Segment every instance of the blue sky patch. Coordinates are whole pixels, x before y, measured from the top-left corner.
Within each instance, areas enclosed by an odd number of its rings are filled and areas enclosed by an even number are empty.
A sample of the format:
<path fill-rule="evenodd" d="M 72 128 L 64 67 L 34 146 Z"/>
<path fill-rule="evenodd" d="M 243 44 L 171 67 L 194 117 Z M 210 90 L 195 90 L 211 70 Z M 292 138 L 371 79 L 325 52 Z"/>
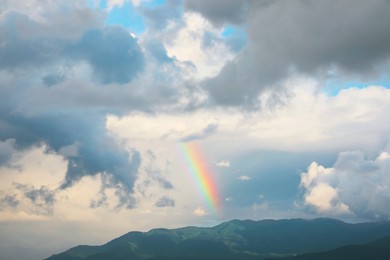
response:
<path fill-rule="evenodd" d="M 147 1 L 141 2 L 141 5 L 145 7 L 155 7 L 164 5 L 166 2 L 166 0 L 154 0 L 152 1 Z"/>
<path fill-rule="evenodd" d="M 114 7 L 108 15 L 107 19 L 106 19 L 105 23 L 109 25 L 114 24 L 122 25 L 124 27 L 130 30 L 130 32 L 134 33 L 135 34 L 142 34 L 145 30 L 145 25 L 143 17 L 131 3 L 125 3 L 123 6 L 119 7 Z"/>
<path fill-rule="evenodd" d="M 226 42 L 230 48 L 234 51 L 238 51 L 242 49 L 246 44 L 247 40 L 247 33 L 242 28 L 234 26 L 225 26 L 223 32 L 222 30 L 221 36 Z"/>
<path fill-rule="evenodd" d="M 344 89 L 352 88 L 357 88 L 361 89 L 366 88 L 370 86 L 382 86 L 388 89 L 390 89 L 390 82 L 388 77 L 384 76 L 376 80 L 369 80 L 365 81 L 351 80 L 333 79 L 326 81 L 323 90 L 327 95 L 334 96 L 338 95 L 339 92 Z"/>

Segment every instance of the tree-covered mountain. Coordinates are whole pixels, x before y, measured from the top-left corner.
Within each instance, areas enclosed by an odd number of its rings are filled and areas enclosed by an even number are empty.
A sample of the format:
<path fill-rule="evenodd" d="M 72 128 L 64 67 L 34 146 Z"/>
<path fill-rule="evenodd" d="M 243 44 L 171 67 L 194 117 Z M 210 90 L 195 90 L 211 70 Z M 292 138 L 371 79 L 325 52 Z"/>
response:
<path fill-rule="evenodd" d="M 390 236 L 388 236 L 383 238 L 367 244 L 361 245 L 350 245 L 324 252 L 312 253 L 304 254 L 295 256 L 278 258 L 272 258 L 268 260 L 330 260 L 328 259 L 337 260 L 343 260 L 347 259 L 360 260 L 383 260 L 390 259 Z"/>
<path fill-rule="evenodd" d="M 331 250 L 339 247 L 356 244 L 365 244 L 380 238 L 390 235 L 390 222 L 380 222 L 353 224 L 331 219 L 318 219 L 312 220 L 292 219 L 290 220 L 264 220 L 260 221 L 242 220 L 233 220 L 210 228 L 190 227 L 175 229 L 154 229 L 148 232 L 130 232 L 101 246 L 78 246 L 60 254 L 49 257 L 48 260 L 110 259 L 248 259 L 262 259 L 272 257 L 278 257 Z"/>

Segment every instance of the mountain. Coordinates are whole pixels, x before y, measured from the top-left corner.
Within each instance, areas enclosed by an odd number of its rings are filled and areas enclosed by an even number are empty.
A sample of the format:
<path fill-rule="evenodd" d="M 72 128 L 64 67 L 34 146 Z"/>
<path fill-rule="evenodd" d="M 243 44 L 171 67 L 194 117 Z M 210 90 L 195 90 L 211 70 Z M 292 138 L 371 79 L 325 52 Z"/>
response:
<path fill-rule="evenodd" d="M 324 252 L 306 254 L 295 256 L 290 257 L 272 258 L 268 260 L 326 260 L 330 259 L 335 260 L 343 260 L 347 259 L 362 260 L 384 260 L 390 258 L 390 236 L 388 236 L 383 238 L 367 244 L 361 245 L 351 245 Z"/>
<path fill-rule="evenodd" d="M 390 236 L 390 222 L 381 222 L 350 224 L 335 219 L 317 219 L 311 220 L 292 219 L 288 220 L 264 220 L 260 221 L 244 220 L 233 220 L 210 228 L 194 227 L 188 227 L 176 229 L 154 229 L 148 232 L 130 232 L 101 246 L 77 246 L 65 252 L 47 258 L 48 260 L 111 259 L 235 259 L 262 259 L 272 257 L 278 257 L 331 250 L 340 247 L 355 244 L 364 244 L 386 236 Z"/>

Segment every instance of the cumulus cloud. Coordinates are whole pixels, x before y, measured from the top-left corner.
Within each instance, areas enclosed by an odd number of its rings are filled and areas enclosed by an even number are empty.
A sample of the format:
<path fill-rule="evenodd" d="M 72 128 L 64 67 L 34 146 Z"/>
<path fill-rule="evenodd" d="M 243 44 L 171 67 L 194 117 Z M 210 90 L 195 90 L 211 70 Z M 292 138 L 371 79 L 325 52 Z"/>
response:
<path fill-rule="evenodd" d="M 201 13 L 216 24 L 237 22 L 244 16 L 244 26 L 248 33 L 248 41 L 245 48 L 236 59 L 228 63 L 215 78 L 204 81 L 203 86 L 218 104 L 229 105 L 253 105 L 258 102 L 257 98 L 259 94 L 271 89 L 277 93 L 286 91 L 278 85 L 288 78 L 297 74 L 313 76 L 331 77 L 345 75 L 358 77 L 372 75 L 372 73 L 388 73 L 380 67 L 389 60 L 390 52 L 390 34 L 387 29 L 390 19 L 387 14 L 390 10 L 390 6 L 387 0 L 363 1 L 355 1 L 351 0 L 319 2 L 293 0 L 295 1 L 229 1 L 227 5 L 218 1 L 187 1 L 187 7 Z M 225 17 L 225 12 L 230 17 L 239 17 L 232 20 Z"/>
<path fill-rule="evenodd" d="M 200 217 L 207 215 L 207 213 L 202 207 L 198 207 L 193 211 L 193 215 Z"/>
<path fill-rule="evenodd" d="M 322 214 L 335 215 L 352 214 L 359 218 L 366 219 L 390 219 L 390 212 L 388 206 L 390 202 L 390 184 L 389 171 L 390 162 L 387 149 L 381 153 L 374 159 L 367 159 L 361 151 L 353 151 L 340 153 L 336 162 L 330 169 L 313 162 L 309 167 L 307 172 L 301 174 L 301 186 L 304 190 L 303 203 L 316 211 Z"/>
<path fill-rule="evenodd" d="M 219 167 L 223 167 L 228 168 L 230 167 L 230 161 L 226 160 L 222 160 L 222 161 L 217 162 L 215 165 Z"/>
<path fill-rule="evenodd" d="M 169 56 L 174 58 L 184 64 L 191 64 L 193 69 L 188 71 L 186 76 L 188 80 L 197 81 L 209 77 L 217 76 L 223 65 L 234 58 L 234 54 L 228 44 L 223 41 L 221 34 L 221 30 L 216 28 L 200 15 L 196 13 L 187 13 L 189 12 L 183 14 L 182 20 L 180 20 L 173 22 L 164 30 L 162 35 L 160 36 Z"/>
<path fill-rule="evenodd" d="M 125 149 L 106 131 L 106 117 L 108 113 L 121 114 L 133 109 L 150 110 L 152 106 L 161 102 L 168 102 L 176 98 L 172 88 L 177 84 L 169 84 L 170 91 L 162 81 L 171 74 L 158 70 L 159 88 L 155 89 L 154 77 L 160 60 L 156 59 L 146 64 L 146 57 L 153 53 L 153 46 L 142 49 L 137 40 L 124 27 L 104 25 L 104 11 L 89 8 L 80 1 L 75 1 L 71 4 L 60 1 L 52 1 L 43 6 L 41 1 L 31 1 L 27 4 L 19 1 L 8 1 L 1 7 L 0 28 L 0 89 L 2 93 L 0 100 L 0 164 L 4 165 L 12 159 L 13 151 L 26 151 L 32 147 L 44 145 L 49 153 L 61 154 L 67 162 L 67 172 L 59 188 L 64 189 L 69 188 L 84 177 L 102 174 L 107 176 L 102 183 L 102 201 L 104 201 L 104 190 L 114 186 L 119 188 L 115 194 L 124 206 L 134 207 L 134 199 L 131 195 L 140 165 L 141 159 L 139 152 L 133 149 Z M 161 185 L 171 187 L 170 182 L 160 178 Z M 43 193 L 35 192 L 29 197 L 39 199 Z M 171 64 L 164 67 L 174 72 L 176 66 Z M 121 5 L 121 1 L 111 1 L 111 6 Z M 162 55 L 167 52 L 163 48 L 158 51 Z"/>

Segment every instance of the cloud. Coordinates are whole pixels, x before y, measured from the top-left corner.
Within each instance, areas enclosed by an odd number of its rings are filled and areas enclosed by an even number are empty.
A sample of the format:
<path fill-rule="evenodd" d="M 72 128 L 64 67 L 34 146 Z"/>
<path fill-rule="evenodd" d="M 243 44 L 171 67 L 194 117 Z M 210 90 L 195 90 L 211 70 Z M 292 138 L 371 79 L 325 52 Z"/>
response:
<path fill-rule="evenodd" d="M 15 144 L 19 147 L 24 149 L 38 143 L 45 142 L 50 150 L 67 155 L 68 165 L 67 173 L 64 181 L 61 187 L 65 188 L 69 187 L 86 175 L 95 175 L 99 173 L 111 174 L 113 177 L 111 180 L 117 183 L 123 183 L 129 192 L 131 193 L 135 177 L 141 159 L 137 151 L 124 151 L 106 132 L 104 122 L 104 118 L 93 113 L 89 118 L 84 114 L 73 115 L 73 114 L 60 113 L 53 115 L 41 115 L 32 117 L 28 117 L 14 114 L 5 118 L 9 127 L 0 134 L 0 138 L 15 138 Z M 78 147 L 77 153 L 71 153 L 68 148 L 77 143 Z M 64 149 L 68 150 L 65 154 Z"/>
<path fill-rule="evenodd" d="M 136 39 L 129 34 L 125 29 L 119 26 L 109 26 L 101 29 L 92 30 L 85 32 L 79 43 L 69 48 L 70 56 L 74 55 L 76 58 L 85 59 L 92 67 L 96 77 L 99 77 L 103 83 L 126 83 L 133 79 L 144 67 L 144 57 L 140 48 L 137 43 Z"/>
<path fill-rule="evenodd" d="M 169 113 L 157 113 L 152 115 L 143 113 L 132 113 L 122 117 L 114 116 L 109 116 L 107 120 L 107 128 L 116 135 L 129 140 L 167 140 L 176 141 L 193 136 L 200 137 L 208 125 L 218 125 L 217 134 L 210 134 L 205 138 L 196 140 L 203 143 L 216 154 L 217 150 L 223 154 L 223 158 L 230 158 L 227 153 L 226 146 L 229 145 L 232 155 L 248 149 L 260 149 L 290 151 L 334 151 L 338 152 L 347 149 L 359 149 L 368 152 L 377 151 L 382 145 L 389 130 L 389 126 L 384 118 L 390 113 L 390 90 L 380 86 L 368 86 L 362 89 L 354 88 L 345 89 L 333 97 L 317 92 L 318 82 L 300 79 L 289 81 L 285 86 L 289 88 L 293 93 L 284 106 L 270 107 L 264 105 L 261 110 L 244 113 L 239 109 L 201 109 L 189 112 L 178 112 L 173 115 Z M 210 161 L 218 162 L 221 157 L 216 158 Z M 228 145 L 225 140 L 229 140 Z"/>
<path fill-rule="evenodd" d="M 176 60 L 188 65 L 188 64 L 192 64 L 192 70 L 188 70 L 185 76 L 186 76 L 189 82 L 197 81 L 209 77 L 213 77 L 217 75 L 221 69 L 223 65 L 234 58 L 234 54 L 232 51 L 230 46 L 226 43 L 221 35 L 221 30 L 216 28 L 200 15 L 196 13 L 184 13 L 182 20 L 174 21 L 164 30 L 162 34 L 158 32 L 163 43 L 167 51 L 169 57 L 175 58 Z"/>
<path fill-rule="evenodd" d="M 238 177 L 238 179 L 243 181 L 247 181 L 251 180 L 251 177 L 244 175 L 242 175 Z"/>
<path fill-rule="evenodd" d="M 230 167 L 230 161 L 226 160 L 222 160 L 222 161 L 217 162 L 215 165 L 219 167 L 223 167 L 228 168 Z"/>
<path fill-rule="evenodd" d="M 6 210 L 5 209 L 10 207 L 14 209 L 15 208 L 20 204 L 18 203 L 20 203 L 16 197 L 16 194 L 12 194 L 14 195 L 6 195 L 0 198 L 0 211 Z"/>
<path fill-rule="evenodd" d="M 56 200 L 55 197 L 55 190 L 51 190 L 45 186 L 41 186 L 40 188 L 36 188 L 32 185 L 15 183 L 14 188 L 22 192 L 24 197 L 30 200 L 32 204 L 33 208 L 33 213 L 40 215 L 51 215 L 53 212 L 53 207 Z"/>
<path fill-rule="evenodd" d="M 144 155 L 143 164 L 138 176 L 138 180 L 136 188 L 138 192 L 140 192 L 143 197 L 152 196 L 156 194 L 150 194 L 151 190 L 153 190 L 153 187 L 167 191 L 167 190 L 171 190 L 174 188 L 172 184 L 165 175 L 166 173 L 161 170 L 158 165 L 157 159 L 155 155 L 151 150 L 147 150 Z"/>
<path fill-rule="evenodd" d="M 372 220 L 379 219 L 390 219 L 390 212 L 387 206 L 390 202 L 390 180 L 387 176 L 390 162 L 387 149 L 381 153 L 374 159 L 366 159 L 361 151 L 353 151 L 340 153 L 335 164 L 331 168 L 327 168 L 314 162 L 309 166 L 307 172 L 301 174 L 301 186 L 304 192 L 303 199 L 304 205 L 310 207 L 321 214 L 334 215 L 352 214 L 359 218 Z"/>
<path fill-rule="evenodd" d="M 202 139 L 217 132 L 218 126 L 217 124 L 209 124 L 199 133 L 194 133 L 189 135 L 182 138 L 181 137 L 181 142 L 190 142 L 195 140 Z"/>
<path fill-rule="evenodd" d="M 101 10 L 87 8 L 81 1 L 70 4 L 60 1 L 52 1 L 47 5 L 42 6 L 40 1 L 31 1 L 32 9 L 18 1 L 11 1 L 2 6 L 0 24 L 0 69 L 0 89 L 2 93 L 0 100 L 0 166 L 12 160 L 12 155 L 15 151 L 24 152 L 36 146 L 45 146 L 48 153 L 60 154 L 67 162 L 67 172 L 62 183 L 58 184 L 61 189 L 69 188 L 86 176 L 95 176 L 102 174 L 107 176 L 102 183 L 102 192 L 112 186 L 118 187 L 115 194 L 124 206 L 133 207 L 135 203 L 132 195 L 134 184 L 141 160 L 140 154 L 135 150 L 130 148 L 126 150 L 106 131 L 106 115 L 110 113 L 121 114 L 136 108 L 147 110 L 162 100 L 169 102 L 165 97 L 172 97 L 175 84 L 170 84 L 171 91 L 167 91 L 168 87 L 160 86 L 157 91 L 153 89 L 145 90 L 149 84 L 154 86 L 152 66 L 148 64 L 148 71 L 145 71 L 146 62 L 144 53 L 137 41 L 127 30 L 118 26 L 103 26 L 104 16 Z M 29 193 L 31 198 L 39 199 L 44 191 L 39 193 L 40 186 L 35 186 L 35 192 Z M 171 187 L 169 182 L 159 178 L 161 183 L 167 187 Z M 136 79 L 141 73 L 150 73 L 141 78 Z M 149 54 L 151 50 L 146 48 L 145 53 Z M 153 61 L 153 66 L 161 61 Z M 160 74 L 159 80 L 164 79 Z"/>
<path fill-rule="evenodd" d="M 110 11 L 114 8 L 116 7 L 120 7 L 123 6 L 124 2 L 125 4 L 125 0 L 107 0 L 107 7 L 108 11 Z"/>
<path fill-rule="evenodd" d="M 184 2 L 184 6 L 187 10 L 201 13 L 204 17 L 208 19 L 216 25 L 221 26 L 224 24 L 240 24 L 245 22 L 246 15 L 249 10 L 251 6 L 250 3 L 251 1 L 220 0 L 214 1 L 200 0 L 196 1 L 186 0 Z"/>
<path fill-rule="evenodd" d="M 161 197 L 155 204 L 155 206 L 160 208 L 165 207 L 174 207 L 175 205 L 175 201 L 172 199 L 168 197 L 164 196 L 165 197 Z"/>
<path fill-rule="evenodd" d="M 7 163 L 12 157 L 15 151 L 15 139 L 6 139 L 5 141 L 1 141 L 0 139 L 0 165 Z"/>
<path fill-rule="evenodd" d="M 0 60 L 0 69 L 20 70 L 23 68 L 37 68 L 37 66 L 49 65 L 61 56 L 66 48 L 85 33 L 85 31 L 98 28 L 101 24 L 101 20 L 103 17 L 100 12 L 95 11 L 82 7 L 77 8 L 71 7 L 66 3 L 60 3 L 53 1 L 52 5 L 40 7 L 47 11 L 43 14 L 40 13 L 35 15 L 33 11 L 24 9 L 27 5 L 21 6 L 17 11 L 11 8 L 4 12 L 0 23 L 1 27 L 0 32 L 1 37 Z M 39 10 L 40 3 L 35 3 L 37 10 Z"/>
<path fill-rule="evenodd" d="M 200 217 L 207 215 L 207 213 L 202 207 L 198 207 L 193 211 L 193 215 Z"/>
<path fill-rule="evenodd" d="M 250 5 L 242 26 L 248 31 L 248 41 L 246 46 L 235 59 L 225 65 L 218 76 L 204 81 L 203 85 L 217 104 L 232 106 L 248 106 L 259 105 L 258 95 L 270 90 L 279 95 L 288 89 L 281 88 L 279 84 L 294 75 L 306 75 L 310 77 L 332 77 L 353 76 L 357 78 L 367 77 L 376 73 L 387 73 L 383 66 L 389 61 L 390 53 L 390 34 L 387 28 L 390 21 L 390 17 L 386 15 L 390 10 L 390 6 L 386 0 L 364 1 L 354 1 L 350 0 L 321 2 L 315 1 L 241 1 L 226 5 L 215 2 L 210 4 L 205 1 L 187 3 L 212 21 L 216 20 L 218 24 L 227 19 L 222 19 L 226 7 L 233 6 L 228 13 L 236 13 L 240 18 L 244 7 Z M 349 10 L 347 14 L 343 10 Z"/>
<path fill-rule="evenodd" d="M 140 9 L 141 12 L 147 20 L 149 26 L 148 27 L 149 30 L 161 30 L 168 26 L 168 23 L 172 23 L 174 21 L 179 21 L 182 16 L 182 11 L 181 2 L 178 0 L 169 0 L 164 3 L 165 4 L 149 7 L 141 6 Z"/>
<path fill-rule="evenodd" d="M 0 166 L 0 198 L 1 218 L 16 221 L 29 220 L 68 219 L 78 220 L 91 218 L 94 214 L 93 211 L 101 210 L 111 212 L 117 212 L 122 208 L 133 208 L 136 204 L 134 195 L 124 183 L 118 181 L 109 173 L 99 173 L 95 175 L 84 176 L 78 181 L 71 186 L 65 189 L 60 188 L 66 175 L 68 161 L 61 155 L 48 152 L 47 147 L 42 146 L 28 149 L 21 151 L 16 151 L 15 159 L 12 159 L 12 164 L 18 167 Z"/>

